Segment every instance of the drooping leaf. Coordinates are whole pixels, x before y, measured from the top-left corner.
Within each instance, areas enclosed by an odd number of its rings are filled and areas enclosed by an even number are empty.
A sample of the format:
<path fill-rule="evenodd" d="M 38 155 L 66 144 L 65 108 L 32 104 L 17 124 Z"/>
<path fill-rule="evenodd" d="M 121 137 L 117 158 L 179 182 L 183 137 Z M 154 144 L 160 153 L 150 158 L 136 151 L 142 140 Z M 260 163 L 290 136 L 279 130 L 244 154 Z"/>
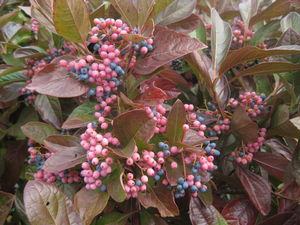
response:
<path fill-rule="evenodd" d="M 287 46 L 282 46 L 274 48 L 264 50 L 256 47 L 251 46 L 247 46 L 230 52 L 224 61 L 223 61 L 219 70 L 220 74 L 224 73 L 231 68 L 244 63 L 261 58 L 263 58 L 276 55 L 285 55 L 297 53 L 300 53 L 300 46 L 294 45 L 285 45 Z"/>
<path fill-rule="evenodd" d="M 49 184 L 39 181 L 29 181 L 26 185 L 24 191 L 24 201 L 26 212 L 31 225 L 47 225 L 70 224 L 68 225 L 74 224 L 81 225 L 82 222 L 78 214 L 75 210 L 73 206 L 72 201 L 66 197 L 64 193 L 59 190 L 54 184 Z"/>
<path fill-rule="evenodd" d="M 65 38 L 70 41 L 83 43 L 86 39 L 90 28 L 90 22 L 88 8 L 83 0 L 53 0 L 53 19 L 56 31 L 59 34 Z"/>
<path fill-rule="evenodd" d="M 291 172 L 296 181 L 299 186 L 300 184 L 300 144 L 298 141 L 298 144 L 295 150 L 294 151 L 292 160 L 291 165 Z"/>
<path fill-rule="evenodd" d="M 254 154 L 253 160 L 259 164 L 261 166 L 271 175 L 277 178 L 282 181 L 284 178 L 285 173 L 289 162 L 288 160 L 281 156 L 277 155 L 267 152 L 258 152 Z"/>
<path fill-rule="evenodd" d="M 204 44 L 195 39 L 183 34 L 161 27 L 156 27 L 154 34 L 154 50 L 145 57 L 138 61 L 134 69 L 136 73 L 143 74 L 148 74 L 154 71 L 158 68 L 175 59 L 185 55 L 198 49 L 207 48 Z"/>
<path fill-rule="evenodd" d="M 239 165 L 235 165 L 235 172 L 237 176 L 241 182 L 251 201 L 258 211 L 262 213 L 264 215 L 268 215 L 271 209 L 271 187 L 269 183 L 262 177 L 258 175 L 253 173 Z"/>
<path fill-rule="evenodd" d="M 123 185 L 123 180 L 124 170 L 118 166 L 116 166 L 113 170 L 111 174 L 109 175 L 107 183 L 107 191 L 111 198 L 117 202 L 122 202 L 125 200 L 126 196 Z"/>
<path fill-rule="evenodd" d="M 65 149 L 57 152 L 51 155 L 51 157 L 47 159 L 43 167 L 44 170 L 48 172 L 52 172 L 53 173 L 63 171 L 70 168 L 74 167 L 79 164 L 85 161 L 86 161 L 86 150 L 85 150 L 80 146 L 78 147 L 65 147 Z"/>
<path fill-rule="evenodd" d="M 166 129 L 166 136 L 170 143 L 173 144 L 182 142 L 184 136 L 183 125 L 185 124 L 186 120 L 185 111 L 183 103 L 179 100 L 177 100 L 174 104 L 168 116 L 168 121 Z"/>
<path fill-rule="evenodd" d="M 58 131 L 51 126 L 45 123 L 39 122 L 29 122 L 27 123 L 21 127 L 22 131 L 26 137 L 27 137 L 41 144 L 43 144 L 44 139 L 50 135 L 57 134 L 58 134 Z"/>
<path fill-rule="evenodd" d="M 184 177 L 184 171 L 183 167 L 185 166 L 182 161 L 182 159 L 178 159 L 178 161 L 175 157 L 173 161 L 167 161 L 165 167 L 166 165 L 165 171 L 166 169 L 166 176 L 170 184 L 173 186 L 178 184 L 178 178 L 183 177 Z M 178 168 L 172 168 L 171 165 L 172 162 L 176 162 L 178 166 L 176 167 Z"/>
<path fill-rule="evenodd" d="M 185 19 L 182 20 L 171 24 L 167 25 L 167 29 L 168 28 L 172 30 L 176 30 L 174 31 L 184 33 L 189 33 L 197 29 L 197 28 L 200 23 L 200 17 L 195 14 L 191 14 L 190 16 Z M 202 42 L 203 42 L 200 38 L 199 40 Z"/>
<path fill-rule="evenodd" d="M 204 205 L 199 198 L 191 198 L 189 208 L 189 215 L 192 225 L 200 225 L 198 224 L 205 225 L 227 225 L 227 222 L 213 205 L 207 206 Z"/>
<path fill-rule="evenodd" d="M 154 134 L 154 131 L 156 122 L 152 119 L 148 117 L 146 111 L 142 109 L 136 109 L 138 110 L 133 110 L 122 114 L 115 118 L 113 124 L 114 124 L 113 128 L 113 132 L 119 140 L 123 146 L 127 146 L 134 139 L 137 145 L 142 144 L 142 145 L 148 142 Z"/>
<path fill-rule="evenodd" d="M 300 15 L 298 13 L 294 12 L 291 12 L 281 20 L 281 26 L 282 32 L 284 32 L 290 28 L 294 29 L 299 35 L 300 33 Z"/>
<path fill-rule="evenodd" d="M 258 214 L 258 212 L 251 202 L 248 198 L 239 198 L 232 200 L 227 204 L 225 206 L 222 211 L 222 213 L 223 217 L 227 220 L 228 224 L 233 225 L 250 225 L 255 224 Z"/>
<path fill-rule="evenodd" d="M 101 213 L 106 206 L 108 202 L 109 198 L 109 196 L 107 192 L 103 192 L 98 189 L 96 190 L 88 190 L 84 188 L 83 188 L 75 194 L 74 201 L 74 207 L 77 211 L 84 224 L 87 225 L 91 224 L 95 216 L 96 216 Z"/>
<path fill-rule="evenodd" d="M 59 135 L 51 135 L 44 139 L 44 144 L 46 148 L 50 151 L 55 153 L 58 152 L 67 150 L 71 147 L 80 147 L 80 140 L 78 137 L 70 135 L 61 135 L 57 134 Z"/>
<path fill-rule="evenodd" d="M 89 86 L 77 80 L 72 73 L 67 71 L 65 68 L 60 66 L 58 62 L 62 59 L 72 59 L 74 58 L 64 57 L 65 56 L 58 58 L 48 65 L 42 70 L 35 75 L 32 79 L 32 83 L 27 86 L 30 90 L 34 90 L 39 93 L 56 97 L 65 98 L 76 97 L 84 94 L 89 90 Z"/>
<path fill-rule="evenodd" d="M 186 1 L 184 0 L 175 0 L 170 4 L 154 18 L 154 22 L 159 25 L 164 26 L 180 21 L 190 16 L 195 8 L 197 1 L 195 0 Z"/>
<path fill-rule="evenodd" d="M 52 125 L 56 128 L 58 129 L 61 127 L 62 121 L 62 112 L 60 103 L 58 98 L 45 95 L 38 95 L 36 99 L 35 100 L 35 107 L 36 109 L 39 113 L 42 119 L 46 122 Z"/>
<path fill-rule="evenodd" d="M 292 150 L 290 149 L 282 143 L 277 139 L 273 138 L 272 138 L 265 141 L 264 145 L 270 148 L 274 153 L 278 153 L 283 156 L 288 160 L 290 161 L 292 157 Z"/>
<path fill-rule="evenodd" d="M 212 64 L 214 71 L 218 71 L 219 67 L 226 57 L 231 44 L 232 36 L 232 32 L 231 27 L 228 23 L 223 21 L 216 10 L 212 8 L 211 15 L 212 22 L 211 37 L 212 61 Z M 217 76 L 217 74 L 214 75 Z"/>
<path fill-rule="evenodd" d="M 243 108 L 239 106 L 235 110 L 232 119 L 232 131 L 238 135 L 241 139 L 243 141 L 248 144 L 248 143 L 252 143 L 256 141 L 258 137 L 259 128 L 258 127 L 257 123 L 256 123 L 250 119 L 247 113 Z"/>
<path fill-rule="evenodd" d="M 140 192 L 138 194 L 138 199 L 141 204 L 146 208 L 150 207 L 154 207 L 157 208 L 162 218 L 163 217 L 167 217 L 179 215 L 179 210 L 174 200 L 174 196 L 173 193 L 168 190 L 164 187 L 160 186 L 155 188 L 150 186 L 147 186 L 147 192 L 144 193 Z"/>
<path fill-rule="evenodd" d="M 5 222 L 6 218 L 10 211 L 14 201 L 15 197 L 13 194 L 0 191 L 0 224 L 5 224 Z"/>
<path fill-rule="evenodd" d="M 43 56 L 48 55 L 46 51 L 43 49 L 37 46 L 27 46 L 25 47 L 19 48 L 15 50 L 13 54 L 15 58 L 38 58 Z"/>

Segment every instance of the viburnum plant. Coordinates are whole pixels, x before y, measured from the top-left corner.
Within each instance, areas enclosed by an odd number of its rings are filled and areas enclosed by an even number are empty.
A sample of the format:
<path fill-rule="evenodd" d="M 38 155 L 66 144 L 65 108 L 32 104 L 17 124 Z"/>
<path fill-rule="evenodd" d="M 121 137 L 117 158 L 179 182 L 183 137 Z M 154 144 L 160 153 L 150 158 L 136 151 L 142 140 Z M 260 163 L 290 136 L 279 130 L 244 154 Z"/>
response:
<path fill-rule="evenodd" d="M 88 0 L 53 0 L 7 1 L 0 1 L 1 56 L 0 63 L 0 177 L 0 224 L 61 224 L 121 224 L 178 224 L 206 225 L 299 224 L 300 179 L 299 112 L 300 28 L 299 1 L 293 0 L 262 1 L 258 0 L 224 1 L 200 0 Z"/>

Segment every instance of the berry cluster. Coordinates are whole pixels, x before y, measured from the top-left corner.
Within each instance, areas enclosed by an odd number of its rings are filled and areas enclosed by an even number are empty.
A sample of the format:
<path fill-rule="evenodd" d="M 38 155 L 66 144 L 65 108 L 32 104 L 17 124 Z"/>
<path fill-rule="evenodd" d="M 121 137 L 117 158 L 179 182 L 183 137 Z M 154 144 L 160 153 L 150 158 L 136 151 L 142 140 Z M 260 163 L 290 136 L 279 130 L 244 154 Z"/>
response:
<path fill-rule="evenodd" d="M 34 90 L 30 90 L 25 87 L 21 88 L 18 89 L 20 95 L 24 96 L 23 102 L 24 100 L 24 102 L 29 104 L 33 104 L 33 103 L 36 98 L 36 95 Z"/>
<path fill-rule="evenodd" d="M 37 34 L 39 30 L 39 24 L 40 24 L 36 19 L 32 18 L 31 17 L 30 23 L 31 21 L 31 29 L 34 34 Z"/>
<path fill-rule="evenodd" d="M 232 38 L 233 43 L 233 47 L 236 48 L 243 46 L 245 42 L 251 40 L 251 39 L 255 33 L 252 29 L 246 29 L 245 23 L 241 20 L 236 18 L 237 19 L 234 19 L 232 27 L 233 29 L 233 40 Z"/>

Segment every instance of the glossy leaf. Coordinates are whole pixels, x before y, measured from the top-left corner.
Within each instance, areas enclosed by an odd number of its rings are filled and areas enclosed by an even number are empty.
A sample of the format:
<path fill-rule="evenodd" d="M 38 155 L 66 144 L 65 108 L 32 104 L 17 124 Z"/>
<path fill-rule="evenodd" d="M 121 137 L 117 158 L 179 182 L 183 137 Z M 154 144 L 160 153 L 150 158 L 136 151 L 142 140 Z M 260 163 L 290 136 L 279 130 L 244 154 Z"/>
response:
<path fill-rule="evenodd" d="M 13 194 L 0 191 L 0 224 L 5 224 L 5 222 L 6 218 L 10 211 L 12 207 L 15 197 Z"/>
<path fill-rule="evenodd" d="M 186 1 L 184 0 L 175 0 L 169 5 L 154 18 L 154 22 L 159 25 L 164 26 L 174 23 L 175 23 L 189 17 L 192 13 L 195 8 L 197 1 L 195 0 Z"/>
<path fill-rule="evenodd" d="M 76 97 L 84 94 L 89 90 L 89 86 L 77 80 L 72 73 L 67 71 L 64 67 L 61 67 L 58 63 L 60 59 L 72 59 L 68 57 L 62 57 L 58 58 L 48 65 L 42 70 L 35 75 L 32 79 L 32 83 L 31 83 L 26 87 L 30 89 L 34 90 L 39 93 L 56 97 L 65 98 Z"/>
<path fill-rule="evenodd" d="M 294 29 L 299 35 L 300 33 L 300 15 L 298 13 L 294 12 L 291 12 L 281 20 L 281 26 L 282 32 L 284 32 L 290 28 Z"/>
<path fill-rule="evenodd" d="M 179 215 L 179 210 L 174 200 L 174 196 L 172 192 L 168 191 L 166 188 L 161 186 L 157 187 L 152 187 L 148 186 L 147 188 L 147 192 L 145 193 L 139 192 L 138 195 L 138 199 L 142 206 L 146 208 L 150 207 L 154 207 L 157 208 L 162 218 L 163 217 L 167 217 Z"/>
<path fill-rule="evenodd" d="M 41 144 L 43 144 L 44 139 L 50 135 L 57 134 L 58 134 L 58 131 L 51 126 L 45 123 L 39 122 L 29 122 L 27 123 L 21 127 L 22 131 L 26 137 L 27 137 Z"/>
<path fill-rule="evenodd" d="M 241 182 L 251 201 L 258 211 L 264 215 L 268 215 L 271 209 L 271 187 L 269 183 L 262 177 L 256 174 L 255 174 L 244 168 L 239 165 L 236 165 L 235 170 L 235 172 L 237 176 Z"/>
<path fill-rule="evenodd" d="M 87 225 L 91 224 L 94 218 L 103 211 L 107 204 L 109 199 L 109 196 L 107 192 L 103 192 L 98 189 L 96 190 L 88 190 L 84 188 L 83 188 L 75 194 L 74 199 L 74 207 L 77 211 L 84 224 Z"/>
<path fill-rule="evenodd" d="M 66 224 L 70 225 L 72 224 L 77 225 L 81 225 L 82 222 L 79 216 L 73 207 L 72 201 L 66 197 L 64 193 L 59 190 L 54 184 L 49 184 L 39 181 L 29 181 L 26 185 L 24 191 L 24 201 L 26 212 L 31 225 L 55 225 Z"/>
<path fill-rule="evenodd" d="M 136 73 L 143 74 L 148 74 L 154 71 L 158 68 L 175 59 L 185 55 L 198 49 L 207 48 L 204 44 L 195 39 L 183 34 L 164 28 L 160 27 L 156 27 L 154 34 L 154 50 L 145 57 L 138 61 L 134 69 Z"/>
<path fill-rule="evenodd" d="M 226 221 L 213 205 L 207 206 L 204 205 L 199 198 L 195 197 L 197 198 L 191 198 L 189 206 L 189 215 L 192 225 L 200 225 L 198 224 L 205 225 L 227 225 Z"/>
<path fill-rule="evenodd" d="M 277 178 L 282 181 L 284 178 L 285 173 L 289 162 L 288 160 L 281 156 L 277 155 L 267 152 L 258 152 L 254 154 L 253 160 L 259 164 L 261 166 L 271 175 Z"/>
<path fill-rule="evenodd" d="M 85 161 L 86 161 L 86 150 L 84 150 L 81 146 L 79 147 L 65 147 L 65 149 L 54 153 L 46 161 L 43 167 L 45 171 L 54 173 L 66 170 L 67 169 L 74 167 L 79 164 L 80 164 Z"/>
<path fill-rule="evenodd" d="M 126 196 L 123 185 L 123 180 L 124 170 L 118 166 L 117 166 L 108 177 L 107 186 L 107 191 L 111 198 L 117 202 L 122 202 L 125 200 Z"/>
<path fill-rule="evenodd" d="M 250 225 L 255 224 L 258 214 L 258 212 L 251 202 L 248 198 L 239 198 L 232 200 L 227 204 L 225 206 L 222 211 L 222 215 L 227 221 L 229 225 Z"/>
<path fill-rule="evenodd" d="M 117 117 L 114 119 L 114 123 L 113 132 L 119 140 L 123 146 L 127 146 L 133 139 L 135 140 L 137 144 L 141 143 L 147 143 L 151 138 L 154 134 L 155 125 L 155 121 L 147 116 L 146 110 L 138 109 L 137 110 L 133 110 L 122 114 Z"/>
<path fill-rule="evenodd" d="M 255 122 L 250 119 L 247 113 L 243 108 L 239 106 L 235 110 L 232 119 L 232 131 L 238 135 L 241 139 L 243 141 L 248 144 L 248 143 L 252 143 L 256 141 L 258 137 L 258 134 L 259 130 L 258 126 Z"/>
<path fill-rule="evenodd" d="M 16 49 L 13 54 L 15 58 L 36 58 L 41 57 L 47 55 L 47 52 L 43 49 L 37 46 L 27 46 L 29 47 L 24 47 Z"/>
<path fill-rule="evenodd" d="M 168 121 L 166 129 L 166 136 L 171 144 L 175 144 L 176 142 L 180 143 L 183 139 L 184 135 L 183 126 L 185 124 L 186 120 L 185 111 L 183 103 L 179 100 L 177 100 L 169 113 L 168 117 Z"/>
<path fill-rule="evenodd" d="M 89 13 L 86 5 L 83 0 L 53 0 L 53 19 L 56 31 L 59 34 L 65 38 L 70 41 L 77 42 L 82 42 L 86 40 L 90 27 Z"/>
<path fill-rule="evenodd" d="M 38 95 L 35 101 L 35 107 L 36 109 L 39 113 L 42 119 L 46 122 L 52 125 L 56 128 L 59 129 L 62 123 L 62 112 L 60 103 L 58 98 L 53 97 L 44 95 Z"/>
<path fill-rule="evenodd" d="M 55 152 L 65 151 L 69 149 L 71 147 L 80 147 L 80 140 L 78 137 L 69 135 L 62 135 L 59 134 L 55 135 L 51 135 L 44 139 L 44 144 L 47 149 L 52 152 L 57 153 Z"/>
<path fill-rule="evenodd" d="M 223 21 L 216 10 L 212 9 L 211 13 L 212 21 L 211 38 L 212 60 L 213 70 L 217 71 L 227 55 L 228 51 L 229 50 L 232 38 L 232 34 L 231 27 L 228 23 Z"/>
<path fill-rule="evenodd" d="M 248 46 L 244 47 L 237 50 L 231 51 L 221 65 L 220 70 L 219 68 L 220 75 L 224 73 L 231 68 L 232 68 L 240 64 L 255 60 L 259 58 L 263 58 L 276 55 L 285 55 L 297 53 L 300 53 L 300 47 L 296 45 L 285 45 L 287 46 L 282 46 L 265 50 L 257 48 L 258 47 Z"/>

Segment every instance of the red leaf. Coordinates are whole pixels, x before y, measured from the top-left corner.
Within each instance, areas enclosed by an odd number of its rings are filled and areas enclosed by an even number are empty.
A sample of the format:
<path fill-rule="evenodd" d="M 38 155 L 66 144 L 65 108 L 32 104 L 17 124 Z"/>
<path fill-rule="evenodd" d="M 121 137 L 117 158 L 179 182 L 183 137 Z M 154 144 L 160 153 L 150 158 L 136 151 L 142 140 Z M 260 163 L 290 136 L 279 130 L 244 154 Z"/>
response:
<path fill-rule="evenodd" d="M 160 213 L 161 217 L 167 217 L 179 215 L 179 210 L 174 200 L 174 196 L 173 193 L 168 190 L 164 187 L 162 186 L 155 188 L 149 186 L 147 187 L 148 191 L 145 193 L 138 192 L 138 199 L 142 205 L 146 208 L 150 207 L 154 207 L 157 208 Z"/>
<path fill-rule="evenodd" d="M 149 54 L 144 58 L 138 61 L 135 67 L 135 72 L 142 74 L 148 74 L 154 71 L 161 66 L 166 64 L 174 59 L 178 58 L 196 50 L 206 48 L 206 46 L 195 38 L 191 38 L 187 35 L 183 34 L 161 27 L 156 27 L 154 34 L 154 51 Z"/>
<path fill-rule="evenodd" d="M 260 165 L 271 175 L 277 178 L 282 181 L 284 179 L 285 171 L 289 163 L 289 161 L 283 157 L 278 155 L 274 155 L 274 154 L 267 152 L 258 152 L 254 154 L 254 161 L 256 161 Z"/>
<path fill-rule="evenodd" d="M 65 98 L 75 97 L 80 96 L 84 94 L 89 90 L 89 86 L 79 81 L 73 76 L 71 72 L 69 72 L 63 67 L 59 66 L 59 60 L 63 58 L 66 59 L 73 59 L 73 57 L 63 57 L 56 58 L 51 64 L 47 65 L 44 69 L 39 72 L 32 78 L 32 82 L 27 87 L 28 89 L 33 90 L 39 93 L 56 97 Z"/>
<path fill-rule="evenodd" d="M 265 220 L 261 223 L 258 225 L 275 225 L 284 224 L 292 215 L 292 213 L 280 213 L 278 214 L 277 214 Z"/>
<path fill-rule="evenodd" d="M 195 30 L 198 26 L 200 22 L 200 17 L 195 14 L 192 14 L 192 15 L 180 21 L 167 25 L 167 29 L 168 28 L 172 30 L 175 30 L 176 32 L 189 33 Z"/>
<path fill-rule="evenodd" d="M 292 158 L 292 152 L 288 147 L 283 144 L 278 140 L 274 138 L 270 139 L 268 139 L 265 143 L 265 145 L 271 149 L 272 151 L 280 154 L 286 158 L 286 159 L 291 160 Z"/>
<path fill-rule="evenodd" d="M 248 198 L 239 198 L 229 202 L 223 209 L 222 212 L 223 217 L 226 219 L 229 225 L 250 225 L 255 224 L 258 214 L 258 212 L 251 202 Z"/>
<path fill-rule="evenodd" d="M 256 208 L 264 215 L 268 215 L 271 209 L 271 187 L 267 181 L 263 178 L 260 176 L 255 174 L 244 168 L 239 165 L 235 165 L 235 171 L 237 176 L 240 180 L 250 199 Z"/>
<path fill-rule="evenodd" d="M 44 139 L 44 144 L 47 149 L 52 152 L 58 152 L 66 150 L 70 147 L 80 147 L 80 140 L 78 137 L 69 135 L 51 135 Z"/>

